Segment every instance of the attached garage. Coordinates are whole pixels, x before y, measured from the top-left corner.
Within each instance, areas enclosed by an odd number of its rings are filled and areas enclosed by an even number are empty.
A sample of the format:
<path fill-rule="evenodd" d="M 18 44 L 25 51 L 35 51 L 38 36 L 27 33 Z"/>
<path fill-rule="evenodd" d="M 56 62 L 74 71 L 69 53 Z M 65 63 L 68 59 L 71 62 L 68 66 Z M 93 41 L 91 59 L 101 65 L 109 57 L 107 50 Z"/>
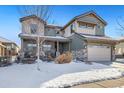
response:
<path fill-rule="evenodd" d="M 88 45 L 87 52 L 88 50 L 88 61 L 111 61 L 111 47 L 106 45 L 102 46 L 104 45 Z"/>

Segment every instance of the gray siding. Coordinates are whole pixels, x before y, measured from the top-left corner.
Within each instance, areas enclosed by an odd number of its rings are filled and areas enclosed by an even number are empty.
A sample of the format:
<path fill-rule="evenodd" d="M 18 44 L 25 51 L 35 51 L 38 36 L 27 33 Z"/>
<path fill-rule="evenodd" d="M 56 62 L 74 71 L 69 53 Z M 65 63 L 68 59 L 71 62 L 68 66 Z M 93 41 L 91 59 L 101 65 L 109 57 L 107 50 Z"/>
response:
<path fill-rule="evenodd" d="M 84 48 L 85 46 L 85 42 L 83 37 L 76 34 L 75 34 L 71 36 L 70 39 L 70 46 L 71 50 L 79 50 Z"/>
<path fill-rule="evenodd" d="M 56 36 L 56 30 L 51 28 L 46 28 L 45 31 L 44 35 L 45 33 L 45 36 Z"/>
<path fill-rule="evenodd" d="M 96 28 L 95 31 L 96 35 L 103 35 L 104 37 L 104 25 L 101 21 L 94 17 L 86 16 L 84 17 L 82 17 L 77 20 L 80 21 L 85 22 L 92 23 L 96 24 Z M 100 26 L 100 27 L 99 28 L 99 26 Z"/>
<path fill-rule="evenodd" d="M 104 36 L 105 32 L 104 34 L 104 27 L 98 28 L 97 26 L 96 28 L 96 35 Z"/>
<path fill-rule="evenodd" d="M 62 50 L 66 51 L 69 51 L 69 43 L 63 43 L 63 47 L 64 49 Z"/>

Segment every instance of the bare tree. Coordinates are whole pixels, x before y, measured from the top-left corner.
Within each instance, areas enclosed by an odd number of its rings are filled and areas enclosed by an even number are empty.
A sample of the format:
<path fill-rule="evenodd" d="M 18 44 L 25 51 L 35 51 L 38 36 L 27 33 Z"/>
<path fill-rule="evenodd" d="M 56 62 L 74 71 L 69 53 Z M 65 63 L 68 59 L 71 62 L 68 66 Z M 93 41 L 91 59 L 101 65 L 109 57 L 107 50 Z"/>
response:
<path fill-rule="evenodd" d="M 118 30 L 120 35 L 123 36 L 124 36 L 124 18 L 120 17 L 117 19 L 116 18 L 116 23 L 117 23 L 119 27 L 116 29 Z"/>
<path fill-rule="evenodd" d="M 18 11 L 22 18 L 23 17 L 33 15 L 37 16 L 39 18 L 48 23 L 51 22 L 51 18 L 53 11 L 53 6 L 41 5 L 27 5 L 25 6 L 24 4 L 23 6 L 19 6 L 18 9 Z M 39 32 L 41 33 L 38 33 L 35 39 L 36 39 L 37 43 L 37 60 L 36 60 L 38 64 L 39 64 L 40 60 L 41 62 L 40 57 L 41 53 L 43 55 L 44 54 L 42 50 L 42 46 L 40 49 L 40 45 L 42 45 L 45 40 L 45 37 L 41 37 L 43 38 L 40 37 L 44 34 L 40 34 L 43 32 Z M 37 24 L 38 28 L 40 28 L 41 24 L 39 23 Z M 38 65 L 37 69 L 40 70 L 39 66 L 40 65 Z M 43 31 L 42 28 L 41 31 Z M 35 28 L 34 29 L 35 31 Z"/>
<path fill-rule="evenodd" d="M 26 16 L 35 15 L 40 18 L 49 23 L 50 22 L 53 11 L 53 6 L 47 5 L 23 5 L 18 7 L 18 11 L 21 16 L 22 17 Z"/>

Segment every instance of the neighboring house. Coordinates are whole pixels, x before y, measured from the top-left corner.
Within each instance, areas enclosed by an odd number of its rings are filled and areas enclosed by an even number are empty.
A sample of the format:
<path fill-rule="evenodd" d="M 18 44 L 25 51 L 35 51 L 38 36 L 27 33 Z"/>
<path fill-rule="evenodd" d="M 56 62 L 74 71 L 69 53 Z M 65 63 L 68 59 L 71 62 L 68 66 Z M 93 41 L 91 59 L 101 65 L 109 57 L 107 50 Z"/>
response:
<path fill-rule="evenodd" d="M 75 17 L 70 21 L 63 27 L 56 26 L 47 24 L 47 23 L 38 17 L 34 15 L 29 16 L 21 18 L 20 21 L 22 24 L 22 31 L 19 35 L 19 36 L 21 39 L 21 53 L 24 54 L 29 54 L 32 56 L 36 56 L 37 50 L 37 36 L 40 35 L 40 40 L 44 39 L 45 37 L 45 41 L 42 46 L 41 46 L 45 53 L 49 51 L 51 54 L 56 56 L 66 51 L 72 51 L 72 52 L 74 56 L 75 57 L 85 61 L 110 61 L 115 59 L 115 47 L 116 41 L 109 37 L 105 36 L 105 27 L 107 24 L 102 18 L 93 11 L 90 11 Z"/>
<path fill-rule="evenodd" d="M 2 37 L 0 37 L 0 57 L 11 57 L 17 55 L 17 54 L 19 50 L 18 46 L 16 45 L 17 44 L 9 40 Z"/>
<path fill-rule="evenodd" d="M 124 38 L 122 36 L 118 41 L 115 47 L 116 47 L 115 52 L 116 57 L 124 57 Z"/>
<path fill-rule="evenodd" d="M 4 53 L 6 48 L 5 45 L 4 46 L 0 40 L 0 57 L 5 55 L 5 53 Z"/>

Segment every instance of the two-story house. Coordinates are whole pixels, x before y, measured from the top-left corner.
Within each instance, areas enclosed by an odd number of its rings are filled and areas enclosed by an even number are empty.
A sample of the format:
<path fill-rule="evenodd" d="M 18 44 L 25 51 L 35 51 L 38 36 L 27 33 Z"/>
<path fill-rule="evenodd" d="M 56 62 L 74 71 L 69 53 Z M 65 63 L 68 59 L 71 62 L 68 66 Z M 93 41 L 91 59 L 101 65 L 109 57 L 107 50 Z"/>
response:
<path fill-rule="evenodd" d="M 1 37 L 0 38 L 0 57 L 9 57 L 16 56 L 19 50 L 19 48 L 16 43 L 13 42 L 5 38 Z"/>
<path fill-rule="evenodd" d="M 32 56 L 36 56 L 37 52 L 37 36 L 40 36 L 40 40 L 42 41 L 45 40 L 43 44 L 41 46 L 41 50 L 42 48 L 45 53 L 50 51 L 51 55 L 52 55 L 56 56 L 66 51 L 72 51 L 73 55 L 78 57 L 84 60 L 85 61 L 109 61 L 114 60 L 114 47 L 116 43 L 116 41 L 109 37 L 105 36 L 105 27 L 107 24 L 102 18 L 93 11 L 90 11 L 75 17 L 70 21 L 63 27 L 56 26 L 47 24 L 47 23 L 38 17 L 34 15 L 21 18 L 20 21 L 22 24 L 22 31 L 19 35 L 21 39 L 21 50 L 22 54 L 29 54 Z"/>

